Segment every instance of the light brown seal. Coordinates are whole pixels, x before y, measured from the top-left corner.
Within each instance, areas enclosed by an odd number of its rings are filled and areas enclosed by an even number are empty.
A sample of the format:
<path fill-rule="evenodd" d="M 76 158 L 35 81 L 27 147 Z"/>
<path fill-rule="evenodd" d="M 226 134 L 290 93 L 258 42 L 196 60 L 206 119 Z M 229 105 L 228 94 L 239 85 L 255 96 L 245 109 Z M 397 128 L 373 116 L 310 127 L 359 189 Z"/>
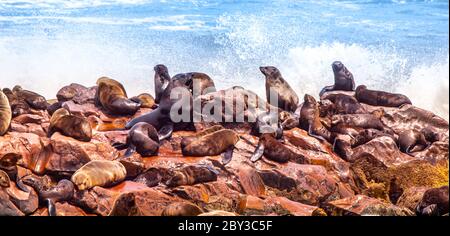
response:
<path fill-rule="evenodd" d="M 1 170 L 0 171 L 0 187 L 7 188 L 10 186 L 10 179 L 8 175 L 5 171 Z"/>
<path fill-rule="evenodd" d="M 347 69 L 343 63 L 339 61 L 335 61 L 334 63 L 333 61 L 332 67 L 334 75 L 334 85 L 323 88 L 321 92 L 320 91 L 319 96 L 322 96 L 325 92 L 338 90 L 345 91 L 353 91 L 355 88 L 355 84 L 353 76 L 351 72 Z"/>
<path fill-rule="evenodd" d="M 266 98 L 269 103 L 271 102 L 271 91 L 274 92 L 273 96 L 277 96 L 278 104 L 270 104 L 274 106 L 293 113 L 296 111 L 299 103 L 299 99 L 297 95 L 290 85 L 285 81 L 280 72 L 276 67 L 270 66 L 260 67 L 260 71 L 265 75 L 266 81 L 265 85 L 266 89 Z"/>
<path fill-rule="evenodd" d="M 88 142 L 92 139 L 92 130 L 91 126 L 89 122 L 86 118 L 73 115 L 71 115 L 65 108 L 61 108 L 54 112 L 50 120 L 50 124 L 48 130 L 48 137 L 51 137 L 52 133 L 59 132 L 64 135 L 81 141 Z"/>
<path fill-rule="evenodd" d="M 95 98 L 95 103 L 105 109 L 109 112 L 116 115 L 131 115 L 135 114 L 141 105 L 128 99 L 127 94 L 122 84 L 112 79 L 106 77 L 102 77 L 97 80 L 97 84 L 98 88 Z"/>
<path fill-rule="evenodd" d="M 362 103 L 368 104 L 373 106 L 394 107 L 399 107 L 406 104 L 412 104 L 409 98 L 404 95 L 400 94 L 390 93 L 382 91 L 370 90 L 364 85 L 361 85 L 357 87 L 355 96 L 358 101 Z"/>
<path fill-rule="evenodd" d="M 152 95 L 151 95 L 147 93 L 143 93 L 139 95 L 131 98 L 129 99 L 137 103 L 141 104 L 141 108 L 148 108 L 155 109 L 157 106 L 155 102 L 155 100 Z"/>
<path fill-rule="evenodd" d="M 192 185 L 209 182 L 216 181 L 218 173 L 216 170 L 209 166 L 192 165 L 184 167 L 180 170 L 176 170 L 172 178 L 169 179 L 166 184 L 169 187 L 174 187 L 188 185 Z"/>
<path fill-rule="evenodd" d="M 12 117 L 12 113 L 8 98 L 6 96 L 1 90 L 0 92 L 0 136 L 3 136 L 7 131 L 9 129 Z"/>
<path fill-rule="evenodd" d="M 121 163 L 117 161 L 97 160 L 92 160 L 76 171 L 71 178 L 72 182 L 77 186 L 79 190 L 89 189 L 95 186 L 99 186 L 104 187 L 113 185 L 118 183 L 124 180 L 127 175 L 126 169 Z"/>

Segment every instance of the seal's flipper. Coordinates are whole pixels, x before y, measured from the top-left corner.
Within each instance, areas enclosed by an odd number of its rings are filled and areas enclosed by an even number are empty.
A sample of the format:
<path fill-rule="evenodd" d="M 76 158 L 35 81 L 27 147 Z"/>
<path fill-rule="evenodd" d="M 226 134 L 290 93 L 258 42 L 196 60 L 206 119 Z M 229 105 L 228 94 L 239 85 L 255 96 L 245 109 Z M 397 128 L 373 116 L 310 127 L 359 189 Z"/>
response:
<path fill-rule="evenodd" d="M 47 201 L 48 205 L 48 212 L 49 216 L 56 216 L 56 209 L 54 201 L 50 199 L 45 200 Z"/>
<path fill-rule="evenodd" d="M 423 209 L 422 210 L 420 213 L 421 215 L 426 216 L 437 216 L 439 215 L 438 208 L 436 204 L 433 204 L 428 206 Z"/>
<path fill-rule="evenodd" d="M 129 157 L 135 153 L 136 151 L 136 146 L 132 145 L 130 145 L 126 151 L 124 155 L 124 157 Z"/>
<path fill-rule="evenodd" d="M 327 86 L 323 88 L 319 94 L 320 98 L 324 93 L 331 91 L 335 90 L 334 89 L 334 85 L 330 86 Z"/>
<path fill-rule="evenodd" d="M 27 185 L 24 184 L 22 180 L 22 179 L 17 176 L 16 177 L 16 184 L 17 186 L 21 191 L 29 193 L 30 191 L 28 187 L 27 189 Z"/>
<path fill-rule="evenodd" d="M 118 143 L 113 143 L 112 146 L 113 147 L 118 150 L 123 150 L 127 148 L 128 146 L 127 144 L 123 143 L 116 142 Z"/>
<path fill-rule="evenodd" d="M 261 142 L 260 142 L 255 150 L 255 151 L 252 156 L 250 160 L 253 162 L 256 162 L 257 161 L 263 156 L 265 148 L 264 144 Z"/>
<path fill-rule="evenodd" d="M 217 175 L 221 174 L 220 173 L 220 172 L 216 170 L 216 169 L 209 165 L 205 165 L 206 168 L 210 171 Z"/>
<path fill-rule="evenodd" d="M 171 137 L 173 132 L 173 128 L 174 128 L 172 123 L 170 124 L 168 124 L 162 127 L 158 132 L 159 141 L 162 141 L 166 139 Z"/>
<path fill-rule="evenodd" d="M 229 148 L 222 154 L 222 164 L 225 165 L 226 165 L 231 162 L 233 155 L 234 146 L 233 146 Z"/>
<path fill-rule="evenodd" d="M 322 137 L 313 133 L 312 126 L 310 125 L 308 129 L 308 135 L 315 138 L 320 140 L 321 141 L 326 141 L 325 138 Z"/>

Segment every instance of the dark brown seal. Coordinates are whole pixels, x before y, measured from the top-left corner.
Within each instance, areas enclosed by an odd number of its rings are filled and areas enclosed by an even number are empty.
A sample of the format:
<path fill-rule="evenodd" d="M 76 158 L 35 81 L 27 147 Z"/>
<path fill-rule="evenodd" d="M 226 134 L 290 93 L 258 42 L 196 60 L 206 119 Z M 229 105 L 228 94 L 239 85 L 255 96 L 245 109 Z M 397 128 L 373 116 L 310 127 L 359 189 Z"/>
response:
<path fill-rule="evenodd" d="M 331 113 L 338 114 L 363 114 L 368 112 L 361 106 L 357 99 L 352 96 L 347 95 L 343 94 L 329 94 L 322 98 L 322 100 L 328 100 L 332 102 L 334 111 Z"/>
<path fill-rule="evenodd" d="M 342 115 L 336 115 L 332 116 L 332 125 L 335 126 L 341 124 L 348 127 L 356 127 L 365 129 L 369 129 L 371 128 L 373 129 L 384 130 L 385 128 L 384 124 L 381 121 L 376 115 L 370 114 L 346 114 Z"/>
<path fill-rule="evenodd" d="M 189 73 L 184 73 L 175 75 L 172 79 L 174 82 L 174 86 L 177 87 L 184 87 L 188 89 L 190 91 L 194 98 L 208 93 L 215 92 L 217 91 L 214 82 L 207 74 L 198 72 L 191 72 Z"/>
<path fill-rule="evenodd" d="M 333 61 L 332 67 L 334 75 L 334 85 L 323 88 L 319 95 L 322 96 L 325 92 L 338 90 L 345 91 L 353 91 L 355 88 L 355 84 L 353 76 L 351 72 L 347 69 L 343 63 L 339 61 L 335 61 L 334 63 Z"/>
<path fill-rule="evenodd" d="M 113 114 L 120 115 L 130 115 L 135 114 L 141 105 L 128 99 L 127 94 L 122 84 L 112 79 L 106 77 L 102 77 L 97 80 L 97 84 L 98 88 L 96 93 L 95 100 L 96 104 L 102 107 L 107 111 Z"/>
<path fill-rule="evenodd" d="M 124 156 L 130 156 L 135 151 L 142 156 L 146 157 L 156 155 L 159 149 L 159 138 L 158 133 L 155 128 L 151 125 L 147 123 L 141 122 L 134 125 L 127 135 L 126 145 L 128 148 Z"/>
<path fill-rule="evenodd" d="M 165 207 L 162 213 L 162 216 L 198 216 L 198 215 L 203 213 L 203 212 L 198 206 L 191 203 L 185 202 L 177 202 L 175 203 L 168 205 L 170 206 Z"/>
<path fill-rule="evenodd" d="M 304 98 L 304 102 L 302 107 L 300 111 L 300 128 L 306 130 L 310 136 L 333 143 L 333 135 L 322 123 L 320 117 L 320 113 L 319 106 L 315 99 L 311 95 L 305 94 Z"/>
<path fill-rule="evenodd" d="M 48 103 L 46 99 L 42 96 L 34 92 L 22 89 L 22 87 L 17 85 L 13 89 L 13 93 L 19 98 L 24 100 L 28 103 L 31 108 L 38 110 L 46 110 L 49 104 Z"/>
<path fill-rule="evenodd" d="M 1 90 L 0 92 L 0 136 L 3 136 L 7 131 L 9 129 L 12 117 L 12 113 L 8 98 L 7 97 Z"/>
<path fill-rule="evenodd" d="M 155 98 L 155 103 L 159 104 L 164 92 L 169 84 L 168 82 L 172 80 L 169 74 L 168 69 L 165 65 L 159 64 L 154 67 L 155 74 L 154 77 Z"/>
<path fill-rule="evenodd" d="M 399 107 L 406 104 L 412 104 L 409 98 L 404 95 L 400 94 L 390 93 L 382 91 L 370 90 L 364 85 L 357 86 L 355 97 L 359 102 L 375 106 L 394 107 Z"/>
<path fill-rule="evenodd" d="M 169 187 L 174 187 L 186 185 L 193 185 L 201 183 L 211 182 L 217 180 L 217 171 L 211 167 L 207 166 L 202 166 L 193 165 L 184 167 L 180 170 L 176 170 L 173 176 L 166 184 Z"/>
<path fill-rule="evenodd" d="M 16 95 L 8 88 L 4 88 L 3 91 L 3 93 L 7 96 L 9 103 L 11 107 L 12 113 L 12 117 L 16 117 L 23 114 L 27 114 L 31 112 L 31 109 L 27 102 L 23 99 L 21 99 Z"/>
<path fill-rule="evenodd" d="M 432 216 L 440 216 L 445 215 L 449 213 L 449 186 L 442 186 L 444 187 L 430 189 L 425 192 L 422 199 L 417 206 L 416 211 L 417 215 Z"/>
<path fill-rule="evenodd" d="M 260 71 L 265 75 L 266 81 L 265 85 L 266 89 L 266 98 L 269 103 L 271 102 L 271 96 L 277 96 L 278 104 L 270 104 L 280 108 L 286 111 L 292 112 L 292 113 L 296 111 L 299 103 L 299 99 L 297 95 L 290 85 L 285 81 L 280 72 L 276 67 L 270 66 L 260 67 Z M 271 90 L 273 94 L 271 94 Z"/>
<path fill-rule="evenodd" d="M 408 131 L 404 131 L 399 134 L 398 143 L 400 150 L 405 153 L 409 154 L 413 152 L 417 152 L 423 150 L 429 145 L 426 139 L 424 134 L 418 131 L 412 130 L 406 130 Z"/>
<path fill-rule="evenodd" d="M 92 139 L 92 130 L 91 126 L 89 122 L 86 118 L 73 115 L 71 115 L 65 108 L 61 108 L 54 112 L 50 120 L 50 125 L 48 129 L 48 137 L 51 137 L 52 133 L 59 132 L 66 136 L 74 138 L 81 141 L 88 142 Z"/>
<path fill-rule="evenodd" d="M 259 140 L 258 145 L 254 153 L 251 158 L 251 162 L 256 162 L 263 156 L 270 160 L 281 163 L 285 163 L 289 161 L 301 164 L 309 164 L 309 160 L 302 155 L 296 153 L 291 150 L 275 139 L 272 134 L 262 134 Z"/>

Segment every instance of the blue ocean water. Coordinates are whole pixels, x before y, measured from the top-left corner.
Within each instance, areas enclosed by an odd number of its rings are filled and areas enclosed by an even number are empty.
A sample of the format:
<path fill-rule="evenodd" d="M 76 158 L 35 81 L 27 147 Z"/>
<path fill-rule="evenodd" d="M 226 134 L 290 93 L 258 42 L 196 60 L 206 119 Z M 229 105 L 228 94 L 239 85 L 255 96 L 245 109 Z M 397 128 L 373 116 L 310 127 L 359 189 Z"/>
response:
<path fill-rule="evenodd" d="M 233 0 L 210 1 L 204 0 L 0 0 L 0 87 L 9 87 L 19 84 L 53 98 L 59 88 L 73 82 L 92 86 L 98 77 L 106 75 L 123 82 L 130 94 L 153 91 L 153 65 L 160 63 L 166 64 L 173 75 L 180 72 L 197 71 L 208 73 L 222 89 L 236 84 L 251 89 L 260 94 L 264 93 L 264 78 L 257 68 L 262 65 L 273 65 L 279 67 L 285 77 L 301 97 L 305 92 L 316 96 L 322 87 L 332 83 L 331 62 L 341 59 L 354 74 L 357 84 L 365 84 L 373 88 L 404 93 L 409 96 L 416 105 L 433 111 L 448 119 L 449 111 L 449 2 L 436 0 L 357 0 L 349 1 L 327 0 L 276 0 L 272 1 L 260 0 L 241 1 Z"/>

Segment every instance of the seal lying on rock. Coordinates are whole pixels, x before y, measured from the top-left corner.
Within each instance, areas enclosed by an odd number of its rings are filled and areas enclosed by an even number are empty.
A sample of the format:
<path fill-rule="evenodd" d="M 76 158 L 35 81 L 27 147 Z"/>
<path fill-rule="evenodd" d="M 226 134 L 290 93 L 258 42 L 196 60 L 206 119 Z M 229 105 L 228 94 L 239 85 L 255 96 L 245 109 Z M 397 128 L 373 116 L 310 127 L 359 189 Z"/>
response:
<path fill-rule="evenodd" d="M 113 114 L 120 115 L 132 115 L 136 113 L 141 105 L 128 99 L 126 92 L 122 84 L 112 79 L 106 77 L 102 77 L 97 80 L 97 84 L 98 88 L 95 98 L 95 103 L 100 106 L 104 108 L 109 112 Z"/>
<path fill-rule="evenodd" d="M 343 94 L 330 94 L 323 97 L 322 100 L 328 100 L 332 102 L 333 104 L 333 110 L 335 110 L 331 113 L 338 114 L 363 114 L 368 112 L 361 106 L 361 105 L 356 98 Z"/>
<path fill-rule="evenodd" d="M 333 61 L 332 67 L 334 75 L 334 79 L 335 81 L 334 85 L 323 88 L 321 92 L 320 91 L 319 96 L 321 96 L 326 92 L 338 90 L 345 91 L 353 91 L 355 88 L 355 84 L 353 76 L 351 72 L 345 67 L 343 63 L 339 61 L 335 61 L 334 63 Z"/>
<path fill-rule="evenodd" d="M 31 112 L 31 109 L 27 102 L 25 100 L 21 99 L 16 95 L 8 88 L 4 88 L 3 91 L 3 93 L 7 96 L 9 103 L 11 107 L 12 113 L 12 117 L 16 117 L 23 114 L 27 114 Z"/>
<path fill-rule="evenodd" d="M 367 86 L 361 85 L 357 87 L 355 96 L 358 101 L 362 103 L 368 104 L 373 106 L 394 107 L 399 107 L 406 104 L 412 104 L 409 98 L 404 95 L 400 94 L 388 93 L 388 92 L 372 90 L 367 89 Z"/>
<path fill-rule="evenodd" d="M 91 126 L 89 122 L 86 118 L 73 115 L 70 114 L 69 111 L 63 108 L 61 108 L 54 112 L 50 120 L 50 124 L 48 130 L 48 137 L 51 137 L 55 132 L 59 132 L 64 135 L 81 141 L 88 142 L 92 139 L 92 130 Z"/>
<path fill-rule="evenodd" d="M 127 174 L 125 167 L 121 163 L 117 161 L 98 160 L 94 160 L 89 162 L 75 172 L 71 178 L 72 182 L 77 186 L 79 190 L 89 189 L 95 186 L 99 186 L 104 187 L 113 185 L 118 183 L 124 180 Z"/>
<path fill-rule="evenodd" d="M 3 136 L 7 131 L 9 129 L 12 117 L 12 113 L 10 105 L 8 99 L 5 94 L 1 91 L 0 92 L 0 136 Z"/>
<path fill-rule="evenodd" d="M 303 156 L 292 151 L 279 142 L 270 134 L 264 134 L 259 138 L 259 143 L 254 153 L 251 158 L 251 161 L 254 162 L 258 161 L 263 155 L 267 158 L 273 161 L 281 163 L 285 163 L 289 161 L 295 162 L 301 164 L 309 164 L 309 161 Z"/>
<path fill-rule="evenodd" d="M 183 202 L 178 202 L 170 205 L 163 209 L 162 216 L 198 216 L 198 215 L 203 213 L 203 212 L 198 206 L 191 203 Z"/>
<path fill-rule="evenodd" d="M 226 151 L 226 153 L 222 161 L 224 165 L 230 162 L 232 157 L 232 154 L 234 146 L 240 139 L 238 134 L 232 130 L 228 129 L 224 129 L 223 127 L 218 125 L 219 126 L 214 126 L 199 133 L 194 136 L 182 138 L 181 145 L 183 155 L 188 156 L 214 156 L 219 155 Z"/>
<path fill-rule="evenodd" d="M 155 109 L 157 106 L 155 102 L 155 99 L 151 95 L 147 93 L 144 93 L 137 96 L 131 98 L 129 99 L 139 104 L 141 104 L 141 108 L 148 108 Z"/>
<path fill-rule="evenodd" d="M 156 130 L 153 126 L 149 124 L 144 122 L 140 122 L 133 126 L 128 133 L 125 145 L 114 145 L 115 148 L 121 149 L 126 147 L 128 148 L 125 154 L 125 157 L 131 156 L 135 152 L 139 153 L 142 156 L 146 156 L 146 157 L 155 155 L 158 152 L 160 143 L 159 144 L 160 139 Z"/>
<path fill-rule="evenodd" d="M 265 75 L 266 81 L 265 85 L 266 89 L 266 98 L 269 103 L 271 102 L 271 96 L 277 96 L 278 104 L 270 104 L 280 108 L 286 111 L 293 112 L 297 110 L 299 99 L 297 95 L 290 85 L 285 81 L 280 72 L 276 67 L 270 66 L 260 67 L 260 71 Z"/>
<path fill-rule="evenodd" d="M 417 215 L 432 216 L 441 216 L 449 213 L 449 186 L 444 186 L 440 188 L 433 188 L 426 191 L 423 196 L 421 200 L 418 204 L 416 210 Z"/>
<path fill-rule="evenodd" d="M 404 131 L 399 134 L 398 143 L 400 150 L 405 153 L 410 154 L 413 152 L 421 151 L 428 147 L 429 145 L 423 133 L 413 130 L 406 130 L 408 131 Z"/>
<path fill-rule="evenodd" d="M 193 185 L 201 183 L 212 182 L 217 180 L 218 171 L 209 166 L 200 166 L 193 165 L 184 167 L 180 170 L 176 170 L 172 178 L 169 179 L 166 184 L 169 187 L 174 187 L 186 185 Z"/>
<path fill-rule="evenodd" d="M 31 91 L 25 90 L 20 86 L 16 85 L 13 89 L 14 94 L 18 97 L 18 98 L 23 99 L 28 103 L 30 107 L 35 109 L 38 110 L 46 110 L 49 104 L 48 103 L 46 99 L 42 96 L 36 93 Z"/>

